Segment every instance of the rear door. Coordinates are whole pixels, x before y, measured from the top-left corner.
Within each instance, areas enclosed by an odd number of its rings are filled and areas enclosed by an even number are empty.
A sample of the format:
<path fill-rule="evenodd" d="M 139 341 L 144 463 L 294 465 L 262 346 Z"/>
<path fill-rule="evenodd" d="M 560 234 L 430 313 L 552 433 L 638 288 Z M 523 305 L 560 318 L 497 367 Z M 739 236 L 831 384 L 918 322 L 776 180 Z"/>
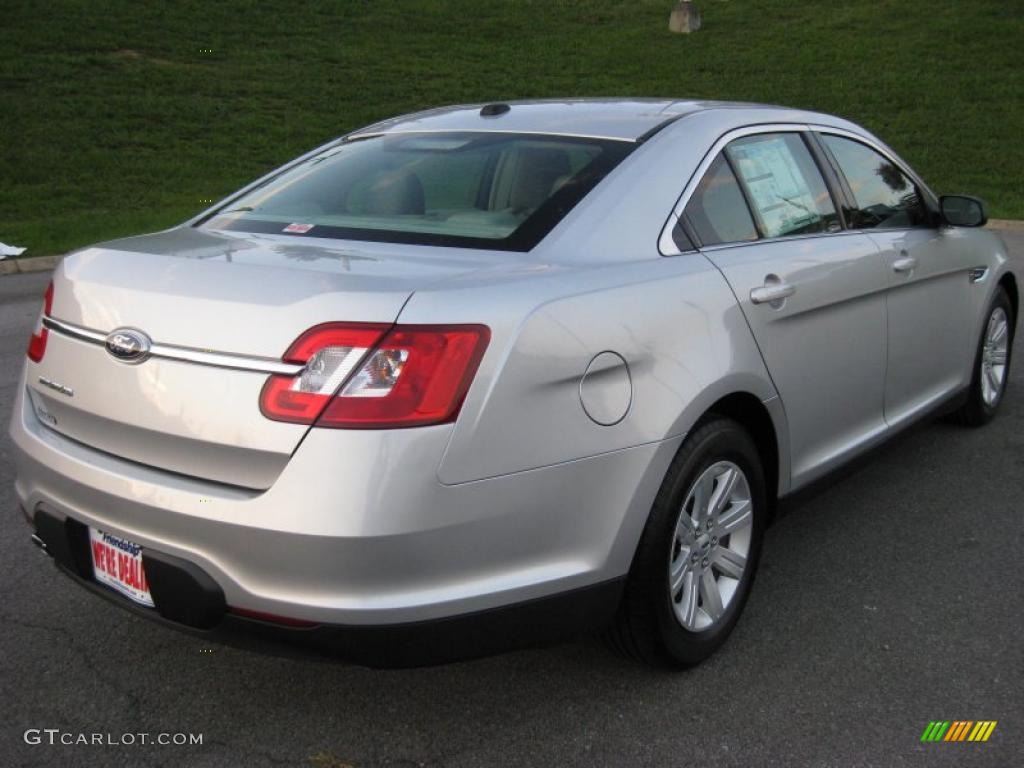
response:
<path fill-rule="evenodd" d="M 885 268 L 876 245 L 866 235 L 844 231 L 842 220 L 803 130 L 782 128 L 768 132 L 748 131 L 729 142 L 713 161 L 686 206 L 683 216 L 701 243 L 704 254 L 721 270 L 735 293 L 783 402 L 789 425 L 794 487 L 818 476 L 885 430 L 883 411 L 886 352 Z"/>
<path fill-rule="evenodd" d="M 900 424 L 967 383 L 973 351 L 971 301 L 969 271 L 974 264 L 964 239 L 954 230 L 939 230 L 924 203 L 924 191 L 895 160 L 854 137 L 820 132 L 821 142 L 841 173 L 849 203 L 847 215 L 852 227 L 869 235 L 881 249 L 887 272 L 888 343 L 885 414 L 888 424 Z"/>

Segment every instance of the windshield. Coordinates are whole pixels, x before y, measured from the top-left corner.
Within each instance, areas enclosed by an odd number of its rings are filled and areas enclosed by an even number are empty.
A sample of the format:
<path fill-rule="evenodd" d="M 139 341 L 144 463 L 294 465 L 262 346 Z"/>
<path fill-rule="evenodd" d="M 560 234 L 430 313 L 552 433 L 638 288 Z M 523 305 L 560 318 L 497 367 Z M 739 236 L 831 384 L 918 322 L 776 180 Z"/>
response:
<path fill-rule="evenodd" d="M 319 237 L 529 251 L 635 146 L 629 142 L 556 136 L 465 132 L 382 135 L 342 142 L 278 175 L 200 222 L 203 228 Z"/>

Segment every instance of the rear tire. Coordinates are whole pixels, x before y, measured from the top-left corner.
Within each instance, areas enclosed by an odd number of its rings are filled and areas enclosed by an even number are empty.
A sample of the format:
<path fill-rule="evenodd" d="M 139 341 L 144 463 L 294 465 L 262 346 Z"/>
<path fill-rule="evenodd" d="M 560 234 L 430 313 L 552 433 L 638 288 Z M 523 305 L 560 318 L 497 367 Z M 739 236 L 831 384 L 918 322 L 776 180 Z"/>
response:
<path fill-rule="evenodd" d="M 622 654 L 647 663 L 686 667 L 702 662 L 724 643 L 737 621 L 751 589 L 759 559 L 767 507 L 766 487 L 760 458 L 753 440 L 737 422 L 715 415 L 697 427 L 681 446 L 665 477 L 640 540 L 618 613 L 605 637 L 609 645 Z"/>
<path fill-rule="evenodd" d="M 975 355 L 971 382 L 966 401 L 950 417 L 959 424 L 970 427 L 978 427 L 988 423 L 994 417 L 1003 398 L 1008 381 L 1013 344 L 1015 319 L 1011 302 L 1004 289 L 998 288 L 986 313 Z"/>

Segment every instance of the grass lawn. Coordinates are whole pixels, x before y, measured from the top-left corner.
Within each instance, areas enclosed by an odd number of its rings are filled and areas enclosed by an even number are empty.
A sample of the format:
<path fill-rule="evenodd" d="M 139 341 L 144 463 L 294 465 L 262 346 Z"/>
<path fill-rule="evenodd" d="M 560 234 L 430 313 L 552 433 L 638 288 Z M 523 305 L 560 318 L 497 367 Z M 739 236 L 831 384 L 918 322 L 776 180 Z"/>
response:
<path fill-rule="evenodd" d="M 986 197 L 993 217 L 1024 218 L 1024 2 L 1013 0 L 701 0 L 706 26 L 697 34 L 679 37 L 666 31 L 672 0 L 332 0 L 328 2 L 106 2 L 102 0 L 7 0 L 0 29 L 0 241 L 29 247 L 26 256 L 59 253 L 94 241 L 174 225 L 252 178 L 322 141 L 382 117 L 444 103 L 569 95 L 649 95 L 765 101 L 838 113 L 861 123 L 885 137 L 939 192 L 967 192 Z"/>

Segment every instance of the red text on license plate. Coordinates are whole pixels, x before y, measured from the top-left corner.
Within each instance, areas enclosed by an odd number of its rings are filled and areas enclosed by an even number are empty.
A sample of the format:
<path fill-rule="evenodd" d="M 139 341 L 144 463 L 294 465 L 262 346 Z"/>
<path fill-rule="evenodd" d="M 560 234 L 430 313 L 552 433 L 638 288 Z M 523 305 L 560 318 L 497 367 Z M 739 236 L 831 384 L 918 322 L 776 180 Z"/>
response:
<path fill-rule="evenodd" d="M 98 582 L 111 587 L 136 602 L 150 607 L 154 606 L 143 566 L 142 551 L 139 545 L 117 536 L 90 528 L 90 543 L 95 577 Z"/>

